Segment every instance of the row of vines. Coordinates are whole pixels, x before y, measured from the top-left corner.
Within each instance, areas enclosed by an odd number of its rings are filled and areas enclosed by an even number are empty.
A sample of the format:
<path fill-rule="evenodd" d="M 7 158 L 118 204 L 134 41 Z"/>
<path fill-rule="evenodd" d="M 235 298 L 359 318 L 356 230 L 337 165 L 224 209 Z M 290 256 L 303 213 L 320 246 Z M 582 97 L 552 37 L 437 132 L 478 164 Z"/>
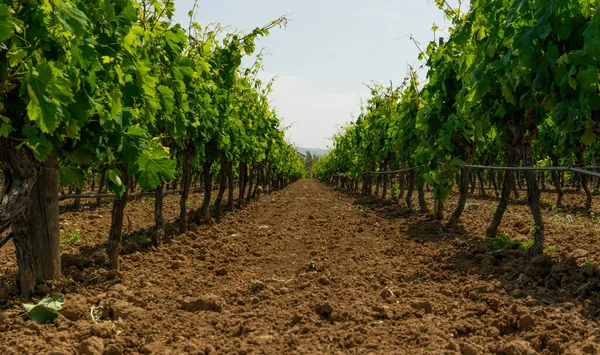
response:
<path fill-rule="evenodd" d="M 0 233 L 10 228 L 17 253 L 20 293 L 26 297 L 32 296 L 36 283 L 61 276 L 58 214 L 59 185 L 72 186 L 80 193 L 94 175 L 115 196 L 107 253 L 111 267 L 118 268 L 122 239 L 124 212 L 132 190 L 154 191 L 155 215 L 154 244 L 160 245 L 164 236 L 162 205 L 166 184 L 176 180 L 181 188 L 180 232 L 185 232 L 190 221 L 200 222 L 211 218 L 211 192 L 216 181 L 219 185 L 219 192 L 213 210 L 218 216 L 224 191 L 229 188 L 229 207 L 233 208 L 234 178 L 239 181 L 241 203 L 247 189 L 248 200 L 264 189 L 277 189 L 304 175 L 304 168 L 293 147 L 285 141 L 278 117 L 267 99 L 271 85 L 258 79 L 262 64 L 260 53 L 254 65 L 243 67 L 241 59 L 255 52 L 255 41 L 276 27 L 286 26 L 286 18 L 281 18 L 247 33 L 232 31 L 217 25 L 203 26 L 195 22 L 196 3 L 190 13 L 187 29 L 174 21 L 175 7 L 173 0 L 0 0 L 0 165 L 4 178 L 0 209 Z M 186 203 L 194 177 L 199 175 L 204 191 L 204 203 L 189 217 Z"/>
<path fill-rule="evenodd" d="M 429 212 L 424 190 L 433 187 L 434 217 L 443 219 L 444 205 L 456 185 L 460 193 L 458 204 L 449 219 L 449 226 L 458 224 L 466 202 L 472 173 L 478 175 L 483 187 L 483 170 L 474 171 L 472 165 L 509 167 L 596 166 L 599 149 L 597 138 L 600 133 L 600 105 L 599 82 L 600 52 L 600 15 L 597 11 L 597 2 L 589 0 L 473 0 L 467 13 L 448 7 L 446 1 L 435 1 L 453 23 L 447 40 L 432 41 L 418 59 L 424 59 L 428 68 L 426 82 L 422 84 L 412 67 L 401 87 L 375 85 L 357 120 L 344 128 L 335 136 L 333 151 L 316 166 L 316 174 L 321 180 L 338 183 L 371 194 L 374 181 L 378 187 L 381 180 L 385 195 L 391 174 L 380 173 L 400 169 L 399 190 L 408 189 L 407 204 L 411 208 L 413 191 L 417 191 L 421 211 Z M 519 174 L 509 169 L 500 174 L 487 170 L 489 179 L 495 185 L 502 185 L 498 206 L 486 234 L 491 238 L 496 235 L 512 191 L 516 191 L 515 177 L 522 176 L 534 222 L 534 242 L 529 252 L 534 255 L 543 253 L 544 225 L 541 212 L 539 184 L 550 178 L 558 193 L 557 204 L 561 203 L 566 172 L 541 173 L 528 169 Z M 588 175 L 567 173 L 587 194 L 586 208 L 591 208 L 592 201 Z"/>

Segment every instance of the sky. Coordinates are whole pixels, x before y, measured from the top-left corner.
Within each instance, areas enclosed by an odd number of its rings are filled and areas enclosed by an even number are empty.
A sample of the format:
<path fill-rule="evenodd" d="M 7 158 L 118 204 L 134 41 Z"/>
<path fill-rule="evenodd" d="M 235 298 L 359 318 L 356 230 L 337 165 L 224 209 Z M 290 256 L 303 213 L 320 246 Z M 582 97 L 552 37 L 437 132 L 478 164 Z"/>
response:
<path fill-rule="evenodd" d="M 332 145 L 331 138 L 341 126 L 353 121 L 360 112 L 361 101 L 367 101 L 369 90 L 367 86 L 376 81 L 388 86 L 391 81 L 399 86 L 407 72 L 408 64 L 417 68 L 422 65 L 417 59 L 419 51 L 410 38 L 411 34 L 418 42 L 423 50 L 434 37 L 432 27 L 434 23 L 440 27 L 437 36 L 448 36 L 443 31 L 449 27 L 450 23 L 432 0 L 199 0 L 196 21 L 201 24 L 218 23 L 248 32 L 284 15 L 288 16 L 289 22 L 286 28 L 274 28 L 268 37 L 260 39 L 257 43 L 257 50 L 264 49 L 266 56 L 263 61 L 264 70 L 259 76 L 265 81 L 276 78 L 270 99 L 285 127 L 287 140 L 304 148 L 326 148 Z M 188 13 L 192 8 L 194 0 L 176 0 L 177 20 L 186 28 L 189 22 Z M 425 68 L 417 73 L 425 80 L 426 73 Z M 459 0 L 449 0 L 450 6 L 457 6 Z M 464 10 L 468 4 L 462 4 Z"/>

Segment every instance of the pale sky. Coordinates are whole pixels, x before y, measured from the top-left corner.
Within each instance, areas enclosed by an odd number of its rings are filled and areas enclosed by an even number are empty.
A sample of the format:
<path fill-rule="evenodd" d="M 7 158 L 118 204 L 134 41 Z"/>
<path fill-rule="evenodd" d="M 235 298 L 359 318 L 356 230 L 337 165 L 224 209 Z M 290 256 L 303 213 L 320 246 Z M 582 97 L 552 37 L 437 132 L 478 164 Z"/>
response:
<path fill-rule="evenodd" d="M 276 76 L 271 100 L 284 126 L 291 126 L 286 134 L 288 140 L 300 147 L 311 148 L 326 148 L 331 145 L 330 137 L 344 124 L 354 120 L 360 111 L 360 103 L 368 98 L 368 89 L 365 85 L 375 81 L 387 85 L 391 79 L 395 84 L 401 84 L 409 64 L 417 68 L 422 64 L 417 61 L 418 50 L 408 37 L 412 34 L 424 50 L 433 37 L 432 24 L 437 24 L 443 31 L 451 25 L 432 0 L 215 0 L 199 0 L 196 20 L 203 25 L 210 23 L 219 23 L 232 26 L 245 32 L 264 25 L 282 15 L 287 15 L 290 21 L 286 28 L 274 28 L 269 37 L 257 41 L 257 50 L 264 48 L 268 54 L 263 62 L 265 70 L 260 77 L 266 81 Z M 176 0 L 177 20 L 186 28 L 189 22 L 187 15 L 193 4 L 193 0 Z M 421 80 L 425 80 L 426 70 L 419 71 Z M 450 0 L 449 4 L 454 7 L 459 0 Z M 436 35 L 447 37 L 446 33 L 439 31 Z M 468 2 L 461 6 L 466 10 Z"/>

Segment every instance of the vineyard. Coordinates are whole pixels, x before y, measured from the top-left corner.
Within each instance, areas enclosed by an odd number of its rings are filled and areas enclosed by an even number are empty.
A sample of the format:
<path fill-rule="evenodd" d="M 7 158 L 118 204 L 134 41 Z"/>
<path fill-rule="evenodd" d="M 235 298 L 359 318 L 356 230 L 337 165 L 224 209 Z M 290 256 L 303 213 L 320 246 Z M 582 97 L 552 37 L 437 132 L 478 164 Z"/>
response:
<path fill-rule="evenodd" d="M 239 203 L 254 198 L 264 190 L 278 189 L 303 175 L 303 167 L 292 146 L 285 142 L 276 113 L 267 103 L 270 84 L 264 85 L 256 76 L 261 67 L 260 53 L 254 67 L 241 67 L 242 57 L 253 54 L 255 38 L 268 35 L 270 29 L 285 25 L 286 19 L 281 18 L 247 34 L 228 33 L 218 25 L 205 27 L 193 21 L 195 8 L 190 13 L 190 23 L 187 32 L 178 24 L 173 24 L 174 2 L 103 1 L 99 3 L 10 1 L 0 4 L 2 54 L 0 92 L 1 143 L 0 153 L 5 189 L 2 196 L 0 231 L 13 227 L 10 235 L 17 249 L 20 295 L 29 298 L 37 282 L 59 278 L 61 269 L 58 194 L 59 185 L 74 186 L 78 195 L 92 177 L 99 176 L 99 191 L 106 187 L 115 195 L 107 247 L 111 267 L 118 270 L 125 208 L 131 195 L 137 189 L 155 192 L 153 241 L 156 247 L 162 244 L 165 232 L 163 206 L 165 184 L 181 185 L 179 232 L 184 234 L 190 221 L 200 222 L 211 219 L 211 192 L 215 176 L 220 187 L 214 206 L 215 217 L 220 217 L 224 192 L 228 190 L 227 209 L 234 208 L 234 176 L 239 175 Z M 200 173 L 205 196 L 202 205 L 189 217 L 186 209 L 193 176 Z"/>
<path fill-rule="evenodd" d="M 500 197 L 494 216 L 485 232 L 487 237 L 495 238 L 513 190 L 518 198 L 517 186 L 526 186 L 528 203 L 533 217 L 533 243 L 528 251 L 534 256 L 543 253 L 545 232 L 540 203 L 540 186 L 552 185 L 557 193 L 556 206 L 561 206 L 566 181 L 574 184 L 586 194 L 585 209 L 590 210 L 593 202 L 590 177 L 596 180 L 600 175 L 595 171 L 598 152 L 597 136 L 600 132 L 599 66 L 600 62 L 600 18 L 592 1 L 474 1 L 465 15 L 440 0 L 439 4 L 454 25 L 447 40 L 432 41 L 421 55 L 429 67 L 426 83 L 422 84 L 412 68 L 400 87 L 376 85 L 371 88 L 371 96 L 357 120 L 343 129 L 334 139 L 334 149 L 331 155 L 316 168 L 321 180 L 365 193 L 386 196 L 389 189 L 395 200 L 401 199 L 406 191 L 406 208 L 413 209 L 413 191 L 417 189 L 420 212 L 429 212 L 424 189 L 433 188 L 434 217 L 444 220 L 444 205 L 455 185 L 461 196 L 448 222 L 452 226 L 457 225 L 465 208 L 470 184 L 474 187 L 477 179 L 481 194 L 487 179 Z"/>
<path fill-rule="evenodd" d="M 435 2 L 452 24 L 447 37 L 434 38 L 421 52 L 422 68 L 411 68 L 400 86 L 373 84 L 356 120 L 339 130 L 327 157 L 299 153 L 286 139 L 286 129 L 270 99 L 273 83 L 260 80 L 264 55 L 255 49 L 258 40 L 289 24 L 284 16 L 246 33 L 222 25 L 197 23 L 198 1 L 194 3 L 185 26 L 175 21 L 175 1 L 117 0 L 0 0 L 0 223 L 0 354 L 102 354 L 325 353 L 506 354 L 597 354 L 600 350 L 598 319 L 600 315 L 600 210 L 596 201 L 600 190 L 600 15 L 595 2 L 587 0 L 472 0 L 467 11 L 449 7 L 445 0 Z"/>

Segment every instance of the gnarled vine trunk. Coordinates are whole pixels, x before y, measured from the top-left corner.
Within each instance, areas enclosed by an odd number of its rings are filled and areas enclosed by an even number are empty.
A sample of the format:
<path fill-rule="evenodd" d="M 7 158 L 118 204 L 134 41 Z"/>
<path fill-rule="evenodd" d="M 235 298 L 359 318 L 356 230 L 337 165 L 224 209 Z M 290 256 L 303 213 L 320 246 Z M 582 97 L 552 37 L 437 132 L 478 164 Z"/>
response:
<path fill-rule="evenodd" d="M 389 180 L 389 176 L 387 173 L 383 175 L 383 179 L 382 184 L 383 184 L 382 189 L 382 199 L 384 199 L 388 196 L 387 195 Z M 386 171 L 388 170 L 389 166 L 388 162 L 386 161 L 383 166 L 383 170 Z"/>
<path fill-rule="evenodd" d="M 469 180 L 469 176 L 470 168 L 466 167 L 462 167 L 460 172 L 459 185 L 459 190 L 460 194 L 458 203 L 448 223 L 448 225 L 452 226 L 457 225 L 461 216 L 464 211 L 466 203 L 468 196 Z"/>
<path fill-rule="evenodd" d="M 196 154 L 196 150 L 187 146 L 183 153 L 182 172 L 182 194 L 180 200 L 179 232 L 184 234 L 187 230 L 187 203 L 191 187 L 192 180 L 191 171 L 192 160 L 195 154 Z"/>
<path fill-rule="evenodd" d="M 127 189 L 122 196 L 115 198 L 112 209 L 111 216 L 111 228 L 109 234 L 109 239 L 107 245 L 107 253 L 110 265 L 114 269 L 119 269 L 120 263 L 119 256 L 122 246 L 122 237 L 124 217 L 124 211 L 127 205 L 129 198 L 129 196 Z M 118 167 L 121 173 L 121 181 L 125 186 L 129 186 L 129 182 L 130 178 L 127 173 L 127 167 L 123 165 L 119 165 Z"/>
<path fill-rule="evenodd" d="M 444 219 L 444 201 L 440 200 L 434 200 L 434 218 L 441 221 L 442 220 Z"/>
<path fill-rule="evenodd" d="M 29 196 L 27 209 L 14 221 L 12 226 L 14 242 L 17 255 L 17 262 L 19 266 L 19 286 L 22 297 L 31 298 L 36 284 L 42 281 L 60 279 L 61 273 L 58 193 L 59 184 L 57 171 L 58 161 L 55 155 L 51 155 L 42 163 L 37 172 L 37 181 Z"/>
<path fill-rule="evenodd" d="M 212 189 L 212 176 L 210 170 L 212 166 L 212 161 L 207 160 L 203 165 L 202 178 L 203 176 L 203 188 L 204 190 L 203 203 L 197 212 L 196 217 L 196 222 L 206 221 L 210 221 L 210 205 Z"/>
<path fill-rule="evenodd" d="M 100 180 L 98 186 L 98 194 L 101 194 L 105 184 L 106 172 L 106 168 L 103 168 L 101 173 Z M 101 199 L 99 196 L 96 200 L 96 206 L 100 207 L 99 206 L 101 205 Z"/>
<path fill-rule="evenodd" d="M 238 205 L 241 206 L 243 205 L 246 187 L 247 187 L 247 182 L 248 178 L 247 165 L 246 163 L 240 163 L 239 166 L 239 188 Z M 275 189 L 277 189 L 277 186 L 275 186 Z"/>
<path fill-rule="evenodd" d="M 477 176 L 479 183 L 479 192 L 481 196 L 485 195 L 485 190 L 484 185 L 483 174 L 481 170 L 478 170 L 477 172 Z"/>
<path fill-rule="evenodd" d="M 28 206 L 30 194 L 37 180 L 37 170 L 31 155 L 26 149 L 17 149 L 15 142 L 9 141 L 5 139 L 0 139 L 0 162 L 2 162 L 2 170 L 4 177 L 4 184 L 0 207 L 0 234 L 11 226 L 12 222 L 24 212 Z"/>
<path fill-rule="evenodd" d="M 456 207 L 448 223 L 451 226 L 457 225 L 464 210 L 468 196 L 469 190 L 470 168 L 466 167 L 461 167 L 459 179 L 459 199 Z M 468 166 L 471 162 L 475 152 L 475 148 L 476 147 L 461 140 L 459 140 L 454 143 L 461 149 L 464 160 Z M 475 176 L 473 179 L 473 188 L 475 185 Z"/>
<path fill-rule="evenodd" d="M 428 213 L 430 212 L 425 198 L 424 183 L 422 182 L 420 183 L 419 183 L 417 188 L 418 192 L 418 197 L 419 205 L 421 213 Z"/>
<path fill-rule="evenodd" d="M 229 166 L 227 173 L 228 189 L 228 198 L 227 207 L 229 211 L 233 211 L 234 207 L 234 178 L 233 165 L 232 162 Z"/>
<path fill-rule="evenodd" d="M 503 182 L 500 199 L 492 220 L 486 231 L 486 236 L 490 238 L 496 237 L 498 229 L 509 202 L 512 189 L 515 183 L 515 172 L 511 170 L 504 170 Z M 510 142 L 507 143 L 506 148 L 505 160 L 509 166 L 514 166 L 518 159 L 515 145 L 516 141 L 515 137 L 513 136 Z"/>
<path fill-rule="evenodd" d="M 414 170 L 410 170 L 409 175 L 407 180 L 408 188 L 407 194 L 405 202 L 406 202 L 407 208 L 410 212 L 413 208 L 413 196 L 414 186 L 415 174 L 415 170 L 413 169 Z"/>
<path fill-rule="evenodd" d="M 579 180 L 584 191 L 586 195 L 586 198 L 585 207 L 588 211 L 591 210 L 592 204 L 592 194 L 590 189 L 588 185 L 588 176 L 585 174 L 579 174 Z M 584 147 L 582 146 L 578 152 L 576 154 L 578 164 L 582 167 L 584 166 L 583 151 Z"/>
<path fill-rule="evenodd" d="M 564 195 L 564 194 L 559 173 L 556 171 L 552 171 L 551 174 L 552 181 L 554 185 L 557 195 L 556 206 L 562 206 L 562 199 Z M 552 162 L 554 166 L 558 166 L 558 157 L 554 156 L 552 158 Z"/>
<path fill-rule="evenodd" d="M 78 197 L 74 199 L 73 208 L 75 210 L 79 210 L 81 206 L 81 199 L 82 198 Z M 81 195 L 82 193 L 82 189 L 78 187 L 76 187 L 75 190 L 75 194 L 77 195 Z"/>
<path fill-rule="evenodd" d="M 163 212 L 164 193 L 164 189 L 165 183 L 161 182 L 159 186 L 156 187 L 155 192 L 155 229 L 152 237 L 154 246 L 159 246 L 163 244 L 163 242 L 165 231 L 164 220 L 162 210 Z"/>
<path fill-rule="evenodd" d="M 219 191 L 216 198 L 215 203 L 215 216 L 218 220 L 221 216 L 221 212 L 222 210 L 221 206 L 224 194 L 227 187 L 227 171 L 229 168 L 229 163 L 222 162 L 221 167 L 219 174 Z"/>
<path fill-rule="evenodd" d="M 540 193 L 537 182 L 535 170 L 528 170 L 524 172 L 527 185 L 527 196 L 528 202 L 534 221 L 534 242 L 529 251 L 529 255 L 538 255 L 543 252 L 545 235 L 544 234 L 544 227 L 540 203 Z M 523 142 L 522 146 L 523 152 L 523 161 L 525 166 L 533 166 L 532 145 L 533 140 L 537 137 L 539 131 L 537 127 L 533 122 L 533 112 L 528 112 L 527 117 L 529 132 L 528 137 L 523 137 L 521 132 L 521 138 Z"/>
<path fill-rule="evenodd" d="M 248 181 L 248 190 L 246 198 L 246 201 L 251 201 L 254 183 L 255 173 L 255 169 L 253 165 L 252 164 L 249 168 L 250 171 Z"/>

